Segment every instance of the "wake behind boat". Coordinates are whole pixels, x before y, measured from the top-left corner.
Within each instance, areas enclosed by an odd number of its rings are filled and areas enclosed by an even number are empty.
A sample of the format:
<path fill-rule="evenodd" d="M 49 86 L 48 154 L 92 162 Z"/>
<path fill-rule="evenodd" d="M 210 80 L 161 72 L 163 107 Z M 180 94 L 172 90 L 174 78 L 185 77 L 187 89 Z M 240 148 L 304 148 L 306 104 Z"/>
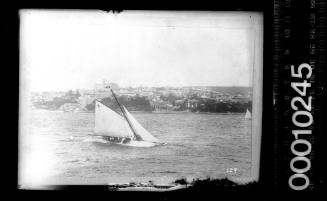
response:
<path fill-rule="evenodd" d="M 96 100 L 95 107 L 95 126 L 94 131 L 95 135 L 102 136 L 104 140 L 113 143 L 127 146 L 144 147 L 149 147 L 161 144 L 158 139 L 153 136 L 132 116 L 126 108 L 119 103 L 117 98 L 115 94 L 111 88 L 110 89 L 122 113 L 122 115 L 119 114 L 100 102 Z"/>

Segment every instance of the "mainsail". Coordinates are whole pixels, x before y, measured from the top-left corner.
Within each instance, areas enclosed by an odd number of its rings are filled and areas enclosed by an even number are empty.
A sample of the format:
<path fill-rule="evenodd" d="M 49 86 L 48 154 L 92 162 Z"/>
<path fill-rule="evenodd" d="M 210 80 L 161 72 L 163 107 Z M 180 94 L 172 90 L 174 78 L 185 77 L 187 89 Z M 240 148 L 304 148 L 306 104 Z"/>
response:
<path fill-rule="evenodd" d="M 252 118 L 251 115 L 250 111 L 247 109 L 245 116 L 245 119 L 251 119 Z"/>
<path fill-rule="evenodd" d="M 95 128 L 94 130 L 97 135 L 105 136 L 120 137 L 127 137 L 134 138 L 136 134 L 141 138 L 140 140 L 151 142 L 159 142 L 159 140 L 153 136 L 134 118 L 123 105 L 122 108 L 126 115 L 127 120 L 122 116 L 112 110 L 108 107 L 97 101 L 96 100 L 95 107 Z"/>
<path fill-rule="evenodd" d="M 125 137 L 134 137 L 134 135 L 130 127 L 124 118 L 106 106 L 101 103 L 97 101 L 96 100 L 95 107 L 95 128 L 94 130 L 96 134 L 104 136 Z"/>
<path fill-rule="evenodd" d="M 159 142 L 159 140 L 150 134 L 135 118 L 129 113 L 127 109 L 123 106 L 123 108 L 127 116 L 127 117 L 131 123 L 133 127 L 133 128 L 137 135 L 138 135 L 143 139 L 141 140 L 152 142 Z"/>

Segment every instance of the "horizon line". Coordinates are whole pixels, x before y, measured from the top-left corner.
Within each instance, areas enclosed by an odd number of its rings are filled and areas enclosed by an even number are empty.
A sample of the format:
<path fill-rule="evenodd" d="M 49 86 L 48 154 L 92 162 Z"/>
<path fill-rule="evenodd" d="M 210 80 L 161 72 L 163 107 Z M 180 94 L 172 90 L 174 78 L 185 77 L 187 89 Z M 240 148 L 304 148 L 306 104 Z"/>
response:
<path fill-rule="evenodd" d="M 120 87 L 118 84 L 119 88 L 118 86 L 119 90 L 121 88 L 179 88 L 196 87 L 231 87 L 229 88 L 235 87 L 252 88 L 252 86 L 242 86 L 228 85 L 220 86 L 208 85 L 204 86 L 198 85 L 180 86 L 133 86 L 135 87 L 130 86 Z M 60 92 L 72 90 L 74 91 L 79 90 L 96 90 L 93 88 L 69 88 L 71 89 L 59 90 L 31 90 L 31 92 Z"/>

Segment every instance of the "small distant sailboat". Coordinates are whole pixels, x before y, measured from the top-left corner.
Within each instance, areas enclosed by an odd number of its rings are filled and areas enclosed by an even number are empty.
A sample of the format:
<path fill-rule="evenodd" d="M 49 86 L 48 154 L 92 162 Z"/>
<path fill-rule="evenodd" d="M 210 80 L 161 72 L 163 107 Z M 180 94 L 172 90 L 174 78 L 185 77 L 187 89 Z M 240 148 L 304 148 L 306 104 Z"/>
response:
<path fill-rule="evenodd" d="M 247 109 L 246 113 L 244 118 L 247 119 L 252 119 L 252 117 L 251 112 Z"/>
<path fill-rule="evenodd" d="M 158 139 L 150 134 L 129 112 L 126 108 L 119 103 L 117 98 L 113 90 L 109 87 L 122 113 L 122 116 L 100 102 L 96 100 L 95 107 L 95 126 L 94 131 L 96 135 L 102 136 L 104 140 L 114 143 L 129 146 L 146 147 L 150 147 L 160 143 Z"/>

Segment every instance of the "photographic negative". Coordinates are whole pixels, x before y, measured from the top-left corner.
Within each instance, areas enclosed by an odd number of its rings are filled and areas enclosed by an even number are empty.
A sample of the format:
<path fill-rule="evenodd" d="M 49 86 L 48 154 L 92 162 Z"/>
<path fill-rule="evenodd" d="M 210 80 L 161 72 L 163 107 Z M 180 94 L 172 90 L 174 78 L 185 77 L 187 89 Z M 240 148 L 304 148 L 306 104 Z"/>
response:
<path fill-rule="evenodd" d="M 19 188 L 35 189 L 50 185 L 99 185 L 120 186 L 120 189 L 131 190 L 139 188 L 143 190 L 173 189 L 190 185 L 196 180 L 210 178 L 227 178 L 238 183 L 257 181 L 259 176 L 262 100 L 262 75 L 263 15 L 255 12 L 129 11 L 114 13 L 101 11 L 57 10 L 33 10 L 25 9 L 20 11 L 20 93 L 19 146 Z"/>

